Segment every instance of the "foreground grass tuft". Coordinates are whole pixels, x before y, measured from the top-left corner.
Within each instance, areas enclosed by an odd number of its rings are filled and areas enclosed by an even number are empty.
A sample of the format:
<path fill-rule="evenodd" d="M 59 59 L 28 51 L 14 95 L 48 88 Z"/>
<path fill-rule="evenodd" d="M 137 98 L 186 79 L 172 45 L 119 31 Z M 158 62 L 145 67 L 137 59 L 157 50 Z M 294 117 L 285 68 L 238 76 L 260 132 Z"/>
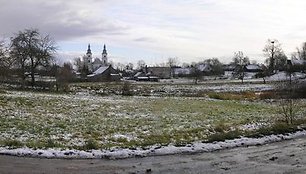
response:
<path fill-rule="evenodd" d="M 24 145 L 21 141 L 12 139 L 8 139 L 6 140 L 5 140 L 2 142 L 4 145 L 5 146 L 17 148 L 19 147 L 23 147 Z"/>

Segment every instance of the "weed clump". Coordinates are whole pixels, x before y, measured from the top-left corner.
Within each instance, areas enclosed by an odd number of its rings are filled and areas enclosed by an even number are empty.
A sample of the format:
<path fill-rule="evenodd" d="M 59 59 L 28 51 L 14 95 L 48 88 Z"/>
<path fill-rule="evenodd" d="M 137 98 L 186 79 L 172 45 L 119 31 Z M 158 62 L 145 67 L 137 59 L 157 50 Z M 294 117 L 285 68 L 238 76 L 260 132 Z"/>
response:
<path fill-rule="evenodd" d="M 97 141 L 93 139 L 90 139 L 86 141 L 84 146 L 83 147 L 84 150 L 88 150 L 97 149 L 99 148 L 99 145 Z"/>
<path fill-rule="evenodd" d="M 124 82 L 123 86 L 122 87 L 122 95 L 127 96 L 132 96 L 133 94 L 133 92 L 131 84 L 128 82 Z"/>
<path fill-rule="evenodd" d="M 208 97 L 210 98 L 222 100 L 254 100 L 258 98 L 258 96 L 256 96 L 255 92 L 245 91 L 247 92 L 235 92 L 237 93 L 231 92 L 221 92 L 223 93 L 212 92 L 208 93 Z"/>
<path fill-rule="evenodd" d="M 224 141 L 229 139 L 233 139 L 241 137 L 244 134 L 241 131 L 237 130 L 231 130 L 233 131 L 223 132 L 218 132 L 214 134 L 212 134 L 208 136 L 206 141 L 204 142 L 210 143 L 218 141 Z"/>
<path fill-rule="evenodd" d="M 7 139 L 9 140 L 4 140 L 3 145 L 4 143 L 4 146 L 12 147 L 17 148 L 18 147 L 22 147 L 24 145 L 21 141 L 12 139 Z"/>

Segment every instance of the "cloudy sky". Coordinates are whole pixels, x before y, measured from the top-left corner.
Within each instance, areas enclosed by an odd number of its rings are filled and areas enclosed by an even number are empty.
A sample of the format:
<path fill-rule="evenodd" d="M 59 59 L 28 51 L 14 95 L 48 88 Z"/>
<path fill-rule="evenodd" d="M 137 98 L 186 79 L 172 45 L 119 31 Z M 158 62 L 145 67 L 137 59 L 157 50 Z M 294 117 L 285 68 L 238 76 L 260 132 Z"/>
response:
<path fill-rule="evenodd" d="M 0 37 L 5 38 L 10 37 L 19 31 L 28 28 L 37 28 L 43 33 L 50 34 L 56 41 L 59 48 L 58 53 L 63 60 L 83 55 L 86 51 L 89 42 L 92 46 L 93 57 L 101 57 L 103 43 L 107 45 L 109 56 L 112 61 L 126 63 L 131 62 L 135 63 L 141 59 L 152 65 L 157 63 L 166 62 L 169 57 L 177 57 L 180 62 L 200 61 L 206 58 L 217 57 L 224 62 L 229 62 L 236 51 L 242 51 L 253 60 L 260 62 L 264 60 L 262 50 L 268 39 L 276 39 L 280 41 L 285 52 L 289 56 L 302 42 L 306 41 L 306 0 L 300 0 L 68 0 L 0 0 Z"/>

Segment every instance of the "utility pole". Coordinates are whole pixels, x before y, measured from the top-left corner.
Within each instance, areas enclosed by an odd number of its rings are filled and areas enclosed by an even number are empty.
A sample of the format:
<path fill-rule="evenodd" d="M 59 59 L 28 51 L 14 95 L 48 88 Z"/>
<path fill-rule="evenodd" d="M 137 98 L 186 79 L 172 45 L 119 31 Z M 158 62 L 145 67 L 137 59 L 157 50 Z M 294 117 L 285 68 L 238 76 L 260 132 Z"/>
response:
<path fill-rule="evenodd" d="M 275 41 L 271 41 L 272 46 L 271 50 L 271 54 L 270 67 L 270 71 L 273 73 L 275 70 L 275 62 L 274 55 L 275 53 L 274 48 L 275 50 L 274 45 Z"/>

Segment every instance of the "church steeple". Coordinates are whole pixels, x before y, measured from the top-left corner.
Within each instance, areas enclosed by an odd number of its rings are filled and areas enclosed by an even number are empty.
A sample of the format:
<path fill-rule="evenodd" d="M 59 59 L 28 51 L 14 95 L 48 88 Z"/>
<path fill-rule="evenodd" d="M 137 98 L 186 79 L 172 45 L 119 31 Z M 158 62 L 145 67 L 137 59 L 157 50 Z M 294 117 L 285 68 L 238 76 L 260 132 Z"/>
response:
<path fill-rule="evenodd" d="M 106 45 L 104 44 L 102 55 L 102 62 L 103 66 L 107 66 L 108 65 L 107 54 Z"/>
<path fill-rule="evenodd" d="M 106 54 L 107 56 L 106 45 L 104 43 L 103 52 L 102 54 Z"/>
<path fill-rule="evenodd" d="M 89 54 L 93 54 L 91 53 L 90 44 L 88 44 L 87 54 L 86 52 L 87 56 Z"/>
<path fill-rule="evenodd" d="M 83 56 L 84 65 L 89 71 L 90 73 L 92 70 L 92 53 L 90 48 L 90 44 L 88 44 L 88 48 L 86 53 L 87 54 Z"/>

